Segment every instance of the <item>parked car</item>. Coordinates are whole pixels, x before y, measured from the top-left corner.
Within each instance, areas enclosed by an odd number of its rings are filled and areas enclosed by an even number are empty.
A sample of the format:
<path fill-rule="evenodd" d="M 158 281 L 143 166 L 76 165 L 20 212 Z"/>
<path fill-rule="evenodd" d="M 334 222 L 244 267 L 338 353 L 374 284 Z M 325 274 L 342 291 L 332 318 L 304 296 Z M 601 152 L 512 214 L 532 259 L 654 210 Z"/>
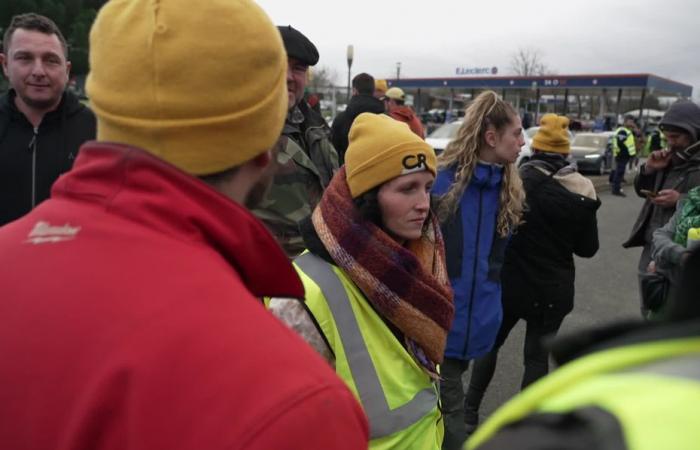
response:
<path fill-rule="evenodd" d="M 577 164 L 580 172 L 589 172 L 602 175 L 612 169 L 612 141 L 614 134 L 613 132 L 601 132 L 597 133 L 587 132 L 576 134 L 571 144 L 571 157 Z"/>
<path fill-rule="evenodd" d="M 457 120 L 441 126 L 426 137 L 426 142 L 432 146 L 438 156 L 446 148 L 447 144 L 455 138 L 459 129 L 464 121 L 460 120 Z M 529 139 L 523 130 L 523 137 L 525 141 L 525 145 L 521 149 L 516 163 L 518 166 L 529 160 L 532 154 L 530 147 L 530 137 Z"/>

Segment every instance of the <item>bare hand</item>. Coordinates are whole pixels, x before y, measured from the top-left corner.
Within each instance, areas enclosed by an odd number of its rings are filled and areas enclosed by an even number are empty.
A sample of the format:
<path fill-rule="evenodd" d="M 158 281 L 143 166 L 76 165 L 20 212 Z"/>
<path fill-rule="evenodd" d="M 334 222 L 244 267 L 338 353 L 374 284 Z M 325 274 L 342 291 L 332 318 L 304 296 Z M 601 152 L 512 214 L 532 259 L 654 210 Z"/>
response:
<path fill-rule="evenodd" d="M 680 197 L 680 193 L 678 191 L 671 189 L 666 189 L 659 191 L 655 197 L 651 199 L 651 202 L 656 205 L 663 207 L 671 207 L 675 206 L 678 201 Z"/>
<path fill-rule="evenodd" d="M 656 272 L 655 261 L 652 260 L 648 265 L 646 269 L 646 272 L 649 273 L 654 273 Z"/>
<path fill-rule="evenodd" d="M 670 150 L 665 149 L 652 152 L 646 162 L 645 167 L 646 172 L 650 173 L 656 171 L 661 170 L 668 166 L 672 156 Z"/>

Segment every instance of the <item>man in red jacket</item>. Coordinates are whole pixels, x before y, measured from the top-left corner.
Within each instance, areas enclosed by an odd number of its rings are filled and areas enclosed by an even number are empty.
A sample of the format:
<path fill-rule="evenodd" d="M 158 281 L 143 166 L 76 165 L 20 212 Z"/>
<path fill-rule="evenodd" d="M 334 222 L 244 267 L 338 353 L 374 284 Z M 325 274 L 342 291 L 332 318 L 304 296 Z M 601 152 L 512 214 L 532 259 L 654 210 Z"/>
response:
<path fill-rule="evenodd" d="M 285 52 L 278 32 L 261 9 L 248 0 L 213 1 L 160 0 L 153 2 L 109 2 L 101 9 L 91 32 L 91 71 L 87 86 L 98 121 L 98 141 L 84 144 L 72 170 L 57 181 L 48 200 L 21 219 L 0 229 L 0 428 L 0 448 L 17 450 L 170 449 L 367 449 L 368 425 L 359 404 L 326 364 L 292 332 L 265 311 L 257 296 L 303 298 L 302 286 L 283 253 L 261 223 L 242 206 L 262 198 L 287 109 Z"/>
<path fill-rule="evenodd" d="M 383 99 L 386 111 L 390 116 L 396 120 L 406 123 L 414 133 L 423 139 L 425 138 L 424 128 L 418 117 L 411 107 L 404 104 L 405 100 L 405 94 L 403 90 L 397 87 L 393 87 L 388 89 L 384 95 Z"/>

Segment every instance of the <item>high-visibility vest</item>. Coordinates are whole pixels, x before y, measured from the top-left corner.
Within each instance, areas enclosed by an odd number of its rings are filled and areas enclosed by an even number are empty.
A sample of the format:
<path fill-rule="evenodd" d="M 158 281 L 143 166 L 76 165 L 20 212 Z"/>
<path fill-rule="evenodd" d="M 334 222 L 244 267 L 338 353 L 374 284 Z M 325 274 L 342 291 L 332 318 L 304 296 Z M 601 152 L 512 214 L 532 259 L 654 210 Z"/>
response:
<path fill-rule="evenodd" d="M 610 414 L 610 422 L 597 424 L 596 431 L 604 434 L 601 439 L 608 443 L 619 437 L 621 430 L 626 448 L 633 450 L 672 449 L 697 449 L 700 442 L 700 415 L 697 410 L 700 400 L 700 336 L 629 345 L 602 351 L 586 356 L 567 364 L 531 386 L 501 408 L 473 434 L 464 448 L 470 450 L 478 448 L 505 426 L 537 413 L 564 414 L 596 407 Z"/>
<path fill-rule="evenodd" d="M 620 127 L 615 130 L 614 134 L 613 143 L 613 156 L 617 157 L 620 151 L 617 138 L 619 133 L 624 131 L 626 134 L 625 145 L 627 148 L 629 156 L 636 156 L 636 151 L 634 135 L 631 130 L 625 127 Z"/>
<path fill-rule="evenodd" d="M 403 346 L 366 299 L 364 295 L 343 271 L 307 251 L 295 259 L 294 263 L 304 285 L 306 294 L 306 304 L 319 325 L 335 355 L 336 373 L 343 379 L 362 405 L 370 424 L 370 450 L 403 449 L 440 450 L 444 431 L 438 404 L 438 393 L 437 386 Z"/>
<path fill-rule="evenodd" d="M 644 154 L 649 155 L 653 151 L 660 150 L 656 148 L 652 149 L 651 147 L 654 137 L 658 134 L 659 139 L 659 143 L 660 149 L 664 149 L 667 145 L 667 141 L 665 136 L 659 129 L 650 134 L 647 138 L 645 145 Z"/>

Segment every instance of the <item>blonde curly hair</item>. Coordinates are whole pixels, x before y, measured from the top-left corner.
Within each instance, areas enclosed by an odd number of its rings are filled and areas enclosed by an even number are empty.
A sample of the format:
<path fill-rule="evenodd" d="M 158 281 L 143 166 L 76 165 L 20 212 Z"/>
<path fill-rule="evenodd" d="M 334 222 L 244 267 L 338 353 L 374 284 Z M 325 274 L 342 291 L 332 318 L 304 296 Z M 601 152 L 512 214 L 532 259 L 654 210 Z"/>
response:
<path fill-rule="evenodd" d="M 492 90 L 483 92 L 474 99 L 465 110 L 465 117 L 455 139 L 448 144 L 445 150 L 438 158 L 438 169 L 453 168 L 455 172 L 454 181 L 445 195 L 440 198 L 437 209 L 439 218 L 443 222 L 456 212 L 461 198 L 469 183 L 478 160 L 479 150 L 485 146 L 484 135 L 490 126 L 500 133 L 504 132 L 507 125 L 511 124 L 517 113 L 511 105 L 503 100 Z M 497 233 L 504 238 L 521 223 L 525 197 L 522 181 L 514 164 L 505 164 L 499 199 L 499 209 L 497 221 Z"/>

